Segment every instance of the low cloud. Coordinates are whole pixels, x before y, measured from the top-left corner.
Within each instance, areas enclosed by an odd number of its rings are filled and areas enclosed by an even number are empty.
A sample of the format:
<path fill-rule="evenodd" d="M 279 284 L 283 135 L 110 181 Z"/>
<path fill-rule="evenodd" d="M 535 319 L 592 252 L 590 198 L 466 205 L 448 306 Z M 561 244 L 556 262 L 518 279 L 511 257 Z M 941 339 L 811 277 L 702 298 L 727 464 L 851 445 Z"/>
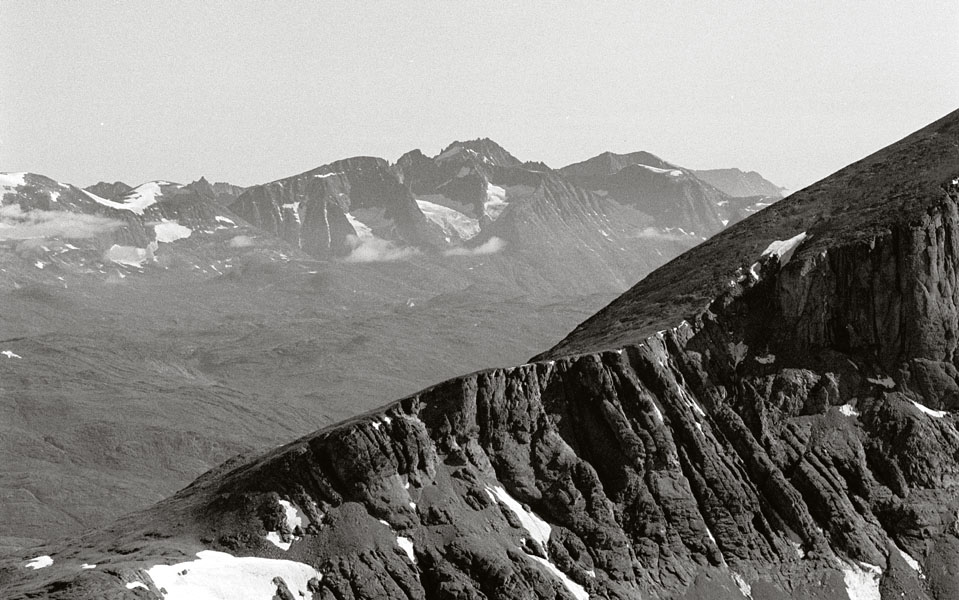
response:
<path fill-rule="evenodd" d="M 71 239 L 91 238 L 115 230 L 125 224 L 121 221 L 100 216 L 63 211 L 29 210 L 24 212 L 19 205 L 0 206 L 0 240 L 21 240 L 60 237 Z"/>
<path fill-rule="evenodd" d="M 240 235 L 232 238 L 229 243 L 229 247 L 238 248 L 252 247 L 254 244 L 254 239 L 248 236 Z"/>
<path fill-rule="evenodd" d="M 349 235 L 348 240 L 353 246 L 351 253 L 344 259 L 348 262 L 384 262 L 402 260 L 420 253 L 419 249 L 411 247 L 398 247 L 393 242 L 373 237 L 366 237 L 360 238 Z"/>
<path fill-rule="evenodd" d="M 502 250 L 505 246 L 506 242 L 500 238 L 496 237 L 492 237 L 479 246 L 472 248 L 456 247 L 443 253 L 448 256 L 478 256 L 494 254 Z"/>

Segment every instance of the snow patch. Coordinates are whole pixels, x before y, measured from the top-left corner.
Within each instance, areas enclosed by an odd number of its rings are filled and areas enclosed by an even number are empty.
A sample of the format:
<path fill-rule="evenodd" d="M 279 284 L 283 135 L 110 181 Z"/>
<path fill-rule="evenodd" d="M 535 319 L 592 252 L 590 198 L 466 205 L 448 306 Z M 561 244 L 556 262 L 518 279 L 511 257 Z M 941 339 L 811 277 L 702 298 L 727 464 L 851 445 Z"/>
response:
<path fill-rule="evenodd" d="M 775 355 L 770 353 L 765 356 L 761 357 L 756 357 L 755 360 L 761 364 L 768 365 L 774 363 L 776 359 Z"/>
<path fill-rule="evenodd" d="M 271 531 L 266 534 L 265 538 L 279 548 L 285 551 L 288 551 L 292 545 L 292 541 L 284 541 L 281 536 L 279 532 L 275 531 Z"/>
<path fill-rule="evenodd" d="M 847 403 L 839 407 L 839 410 L 843 415 L 851 417 L 856 417 L 860 416 L 860 412 L 851 404 Z"/>
<path fill-rule="evenodd" d="M 292 212 L 295 220 L 298 224 L 301 223 L 300 210 L 300 202 L 295 202 L 281 205 L 281 208 L 289 210 Z"/>
<path fill-rule="evenodd" d="M 111 208 L 129 211 L 142 216 L 145 209 L 156 203 L 157 196 L 162 194 L 160 186 L 162 182 L 155 181 L 145 183 L 130 191 L 121 198 L 121 202 L 117 202 L 105 199 L 85 190 L 80 190 L 89 198 L 100 204 Z"/>
<path fill-rule="evenodd" d="M 897 546 L 896 548 L 900 555 L 907 564 L 912 569 L 918 573 L 921 579 L 925 579 L 925 576 L 922 572 L 921 566 L 917 560 Z"/>
<path fill-rule="evenodd" d="M 279 500 L 279 502 L 284 509 L 287 527 L 292 531 L 298 526 L 304 528 L 310 524 L 309 518 L 297 507 L 287 500 Z"/>
<path fill-rule="evenodd" d="M 491 487 L 487 486 L 486 491 L 490 498 L 495 501 L 499 501 L 506 505 L 517 517 L 523 526 L 529 533 L 531 537 L 535 540 L 545 549 L 551 533 L 551 526 L 534 513 L 528 511 L 501 486 L 497 486 Z"/>
<path fill-rule="evenodd" d="M 465 242 L 480 233 L 479 221 L 470 217 L 461 212 L 451 208 L 424 200 L 417 199 L 416 203 L 427 219 L 440 227 L 446 235 L 455 235 Z"/>
<path fill-rule="evenodd" d="M 288 531 L 292 532 L 298 527 L 305 528 L 310 522 L 308 517 L 297 507 L 287 500 L 278 500 L 284 510 L 285 524 Z M 296 541 L 297 537 L 293 535 L 289 541 L 284 541 L 282 534 L 278 531 L 271 531 L 266 534 L 266 539 L 278 547 L 285 551 L 289 550 L 293 541 Z"/>
<path fill-rule="evenodd" d="M 543 566 L 562 582 L 565 587 L 573 596 L 577 600 L 589 600 L 589 596 L 584 587 L 573 581 L 564 573 L 557 568 L 553 563 L 543 558 L 533 555 L 526 555 Z"/>
<path fill-rule="evenodd" d="M 81 569 L 87 570 L 96 568 L 97 566 L 96 564 L 92 564 L 85 563 L 81 564 Z"/>
<path fill-rule="evenodd" d="M 497 219 L 508 206 L 505 189 L 494 185 L 491 183 L 487 183 L 487 198 L 484 204 L 483 210 L 485 215 L 494 221 Z"/>
<path fill-rule="evenodd" d="M 347 218 L 355 230 L 359 239 L 369 239 L 374 237 L 371 228 L 349 213 L 345 213 Z"/>
<path fill-rule="evenodd" d="M 867 378 L 868 382 L 890 389 L 894 388 L 896 384 L 892 378 L 887 376 L 882 378 Z"/>
<path fill-rule="evenodd" d="M 26 173 L 22 172 L 20 173 L 0 173 L 0 189 L 7 191 L 11 191 L 17 187 L 26 185 L 25 177 Z"/>
<path fill-rule="evenodd" d="M 803 559 L 806 554 L 802 547 L 802 543 L 794 541 L 790 541 L 790 543 L 793 547 L 798 558 Z"/>
<path fill-rule="evenodd" d="M 912 404 L 919 410 L 923 413 L 935 418 L 942 418 L 947 415 L 947 411 L 935 410 L 931 409 L 915 401 L 912 401 Z"/>
<path fill-rule="evenodd" d="M 102 198 L 86 190 L 78 188 L 84 194 L 89 198 L 95 202 L 102 205 L 112 208 L 120 210 L 131 210 L 126 205 Z"/>
<path fill-rule="evenodd" d="M 678 169 L 665 169 L 654 167 L 647 165 L 639 163 L 635 163 L 635 166 L 640 167 L 655 173 L 662 174 L 666 174 L 675 177 L 682 176 L 682 171 Z"/>
<path fill-rule="evenodd" d="M 807 238 L 807 232 L 803 232 L 787 240 L 783 241 L 777 240 L 770 243 L 766 250 L 762 253 L 762 257 L 773 256 L 778 256 L 781 265 L 787 264 L 797 247 Z"/>
<path fill-rule="evenodd" d="M 746 598 L 752 599 L 751 591 L 751 587 L 740 574 L 731 571 L 731 576 L 734 581 L 741 592 Z"/>
<path fill-rule="evenodd" d="M 411 539 L 406 537 L 401 536 L 397 536 L 397 545 L 406 553 L 409 558 L 411 562 L 416 563 L 413 543 Z"/>
<path fill-rule="evenodd" d="M 229 225 L 233 227 L 236 227 L 236 223 L 232 220 L 226 217 L 220 216 L 215 216 L 215 220 L 219 223 L 221 223 Z"/>
<path fill-rule="evenodd" d="M 142 215 L 143 210 L 156 203 L 157 196 L 162 195 L 160 184 L 165 182 L 154 181 L 148 182 L 136 187 L 121 198 L 127 209 Z"/>
<path fill-rule="evenodd" d="M 52 558 L 47 555 L 43 555 L 30 560 L 30 561 L 25 564 L 25 568 L 30 568 L 36 570 L 51 566 L 54 562 Z"/>
<path fill-rule="evenodd" d="M 129 246 L 123 246 L 115 244 L 105 253 L 105 259 L 120 264 L 137 267 L 141 267 L 146 262 L 153 260 L 153 255 L 156 249 L 156 242 L 152 242 L 148 248 L 141 248 Z"/>
<path fill-rule="evenodd" d="M 490 238 L 485 242 L 476 247 L 468 248 L 459 247 L 449 249 L 443 253 L 447 256 L 481 256 L 494 254 L 502 250 L 507 244 L 500 238 L 495 236 Z"/>
<path fill-rule="evenodd" d="M 157 565 L 146 570 L 155 586 L 166 590 L 165 600 L 218 600 L 226 598 L 238 600 L 258 600 L 274 597 L 278 585 L 272 582 L 281 577 L 295 597 L 312 597 L 307 585 L 311 578 L 322 579 L 322 575 L 309 565 L 287 560 L 252 557 L 235 557 L 227 553 L 212 551 L 202 551 L 197 554 L 198 559 L 171 565 Z"/>
<path fill-rule="evenodd" d="M 130 582 L 125 585 L 126 589 L 132 590 L 135 589 L 140 588 L 149 590 L 148 586 L 142 582 Z"/>
<path fill-rule="evenodd" d="M 664 418 L 662 413 L 657 405 L 654 401 L 650 399 L 650 403 L 653 411 L 654 419 L 658 424 L 662 424 L 664 422 Z"/>
<path fill-rule="evenodd" d="M 164 243 L 171 243 L 178 240 L 189 238 L 193 231 L 189 228 L 175 222 L 164 219 L 162 222 L 154 225 L 154 231 L 157 242 Z"/>
<path fill-rule="evenodd" d="M 849 563 L 842 570 L 848 596 L 852 600 L 881 600 L 879 586 L 882 573 L 882 568 L 863 562 L 857 564 Z"/>

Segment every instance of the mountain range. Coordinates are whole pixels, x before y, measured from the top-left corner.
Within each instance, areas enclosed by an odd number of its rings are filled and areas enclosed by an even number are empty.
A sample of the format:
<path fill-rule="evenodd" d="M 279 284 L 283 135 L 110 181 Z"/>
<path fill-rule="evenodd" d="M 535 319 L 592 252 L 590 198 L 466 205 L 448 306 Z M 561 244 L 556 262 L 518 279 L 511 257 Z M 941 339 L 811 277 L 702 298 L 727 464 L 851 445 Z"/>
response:
<path fill-rule="evenodd" d="M 274 182 L 246 188 L 218 182 L 101 183 L 83 188 L 31 173 L 0 175 L 0 302 L 5 307 L 0 338 L 0 423 L 0 548 L 14 549 L 111 521 L 116 515 L 150 505 L 236 453 L 266 448 L 462 372 L 517 362 L 553 342 L 644 274 L 703 238 L 684 221 L 666 222 L 582 186 L 540 163 L 522 163 L 489 139 L 453 143 L 432 159 L 415 150 L 392 164 L 377 158 L 349 158 Z"/>
<path fill-rule="evenodd" d="M 160 180 L 135 186 L 102 182 L 84 189 L 30 173 L 0 175 L 0 293 L 5 310 L 0 341 L 0 408 L 3 412 L 0 481 L 2 545 L 14 556 L 48 538 L 73 535 L 110 523 L 120 514 L 149 506 L 229 457 L 263 450 L 462 372 L 516 362 L 552 343 L 640 276 L 779 197 L 736 197 L 647 153 L 612 155 L 622 166 L 592 173 L 574 166 L 554 171 L 542 163 L 522 162 L 488 139 L 453 143 L 433 158 L 412 150 L 393 164 L 379 158 L 353 157 L 270 183 L 245 188 L 202 180 L 184 185 Z M 60 569 L 33 571 L 13 560 L 0 571 L 0 590 L 57 597 L 106 597 L 112 581 L 103 568 L 80 569 L 100 583 L 42 583 L 23 574 L 53 575 Z M 121 553 L 130 558 L 152 553 L 135 543 Z M 143 594 L 148 585 L 130 587 L 130 581 L 117 594 Z M 638 164 L 645 177 L 627 175 Z"/>

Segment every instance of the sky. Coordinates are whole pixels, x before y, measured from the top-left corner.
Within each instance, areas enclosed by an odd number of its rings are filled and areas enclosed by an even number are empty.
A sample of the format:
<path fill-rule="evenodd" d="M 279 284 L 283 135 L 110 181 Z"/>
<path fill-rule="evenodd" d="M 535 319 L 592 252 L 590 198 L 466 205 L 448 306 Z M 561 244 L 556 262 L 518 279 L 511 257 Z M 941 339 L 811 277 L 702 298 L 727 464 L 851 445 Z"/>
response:
<path fill-rule="evenodd" d="M 687 168 L 737 167 L 757 171 L 781 186 L 797 190 L 959 108 L 959 2 L 687 1 L 445 2 L 82 1 L 0 0 L 0 171 L 30 171 L 79 185 L 119 180 L 132 184 L 158 179 L 185 182 L 200 178 L 249 185 L 289 176 L 344 157 L 369 154 L 394 161 L 413 147 L 433 156 L 456 139 L 491 138 L 522 160 L 540 160 L 555 168 L 605 152 L 648 151 Z"/>

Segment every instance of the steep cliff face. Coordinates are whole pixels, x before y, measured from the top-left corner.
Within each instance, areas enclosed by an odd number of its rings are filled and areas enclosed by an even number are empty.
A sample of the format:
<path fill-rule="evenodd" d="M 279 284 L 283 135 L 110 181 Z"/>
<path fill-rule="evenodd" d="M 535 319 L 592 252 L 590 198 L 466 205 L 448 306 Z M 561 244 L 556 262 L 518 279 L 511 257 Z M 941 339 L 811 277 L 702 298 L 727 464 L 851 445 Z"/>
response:
<path fill-rule="evenodd" d="M 281 238 L 313 256 L 326 258 L 347 256 L 362 240 L 377 239 L 386 241 L 398 240 L 415 245 L 428 245 L 435 240 L 430 234 L 424 217 L 409 192 L 398 180 L 385 160 L 371 157 L 357 157 L 338 161 L 296 176 L 248 188 L 230 205 L 232 210 L 243 219 Z"/>

